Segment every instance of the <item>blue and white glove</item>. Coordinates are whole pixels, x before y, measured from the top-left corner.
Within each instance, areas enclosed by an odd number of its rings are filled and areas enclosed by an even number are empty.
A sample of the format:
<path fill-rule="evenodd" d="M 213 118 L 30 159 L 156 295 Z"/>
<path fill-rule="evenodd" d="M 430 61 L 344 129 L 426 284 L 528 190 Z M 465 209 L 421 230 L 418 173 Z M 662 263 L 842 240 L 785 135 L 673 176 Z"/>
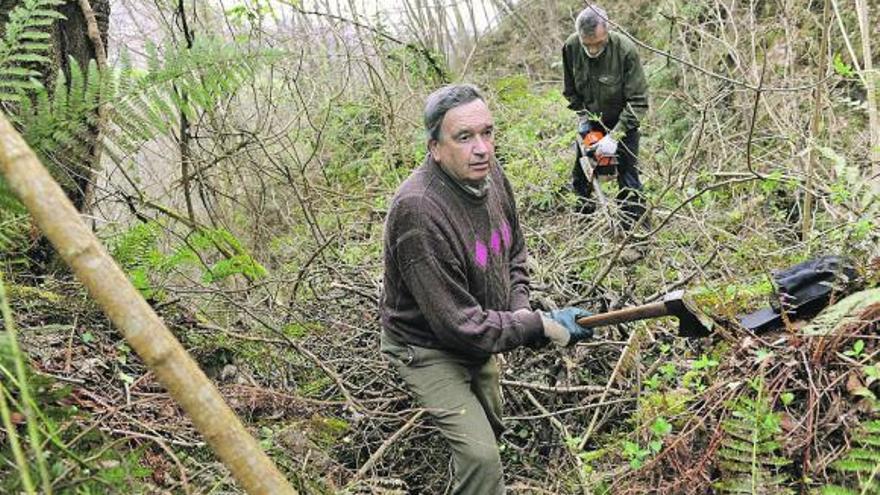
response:
<path fill-rule="evenodd" d="M 611 135 L 611 133 L 607 133 L 603 138 L 598 141 L 594 147 L 594 149 L 599 155 L 604 156 L 613 156 L 616 154 L 618 145 L 617 141 Z"/>
<path fill-rule="evenodd" d="M 578 319 L 589 316 L 593 313 L 579 308 L 571 307 L 565 308 L 548 312 L 541 312 L 542 321 L 544 329 L 544 335 L 557 345 L 565 347 L 573 345 L 583 340 L 591 338 L 593 334 L 592 328 L 583 327 L 577 323 Z"/>
<path fill-rule="evenodd" d="M 590 126 L 589 117 L 587 113 L 578 114 L 578 134 L 582 139 L 590 130 Z"/>

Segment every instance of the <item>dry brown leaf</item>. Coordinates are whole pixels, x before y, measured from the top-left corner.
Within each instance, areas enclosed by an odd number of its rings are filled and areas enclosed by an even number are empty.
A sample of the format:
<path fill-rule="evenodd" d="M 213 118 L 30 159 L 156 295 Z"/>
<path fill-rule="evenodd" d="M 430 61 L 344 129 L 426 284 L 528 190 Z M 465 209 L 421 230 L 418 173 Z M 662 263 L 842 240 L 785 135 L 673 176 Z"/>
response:
<path fill-rule="evenodd" d="M 857 391 L 864 388 L 864 385 L 859 377 L 856 373 L 848 373 L 848 376 L 846 382 L 846 388 L 847 392 L 851 395 L 858 395 Z"/>
<path fill-rule="evenodd" d="M 16 425 L 23 424 L 27 421 L 26 420 L 25 416 L 21 413 L 17 411 L 15 411 L 10 414 L 10 419 L 12 423 Z"/>

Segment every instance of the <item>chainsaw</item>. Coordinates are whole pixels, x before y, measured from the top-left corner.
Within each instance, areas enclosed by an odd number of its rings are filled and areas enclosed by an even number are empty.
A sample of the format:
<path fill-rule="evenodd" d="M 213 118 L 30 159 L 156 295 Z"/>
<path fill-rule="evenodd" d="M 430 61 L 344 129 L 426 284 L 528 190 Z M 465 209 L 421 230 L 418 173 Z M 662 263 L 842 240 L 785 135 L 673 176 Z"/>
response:
<path fill-rule="evenodd" d="M 602 130 L 589 130 L 580 142 L 581 152 L 581 165 L 585 174 L 591 181 L 596 180 L 603 182 L 616 178 L 617 174 L 617 165 L 618 161 L 616 155 L 605 156 L 599 153 L 595 149 L 595 145 L 606 135 Z"/>
<path fill-rule="evenodd" d="M 618 159 L 616 155 L 602 155 L 594 147 L 606 134 L 601 130 L 591 128 L 578 143 L 580 154 L 579 163 L 585 175 L 591 183 L 593 194 L 595 194 L 600 207 L 606 216 L 613 230 L 617 231 L 617 227 L 609 211 L 607 198 L 601 188 L 601 183 L 616 178 Z"/>

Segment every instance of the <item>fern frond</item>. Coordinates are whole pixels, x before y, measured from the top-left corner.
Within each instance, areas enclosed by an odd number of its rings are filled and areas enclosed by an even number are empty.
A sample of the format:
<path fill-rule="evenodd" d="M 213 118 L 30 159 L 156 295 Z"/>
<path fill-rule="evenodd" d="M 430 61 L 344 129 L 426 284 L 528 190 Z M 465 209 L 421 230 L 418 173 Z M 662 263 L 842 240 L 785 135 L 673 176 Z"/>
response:
<path fill-rule="evenodd" d="M 860 447 L 854 447 L 842 458 L 831 464 L 831 468 L 841 475 L 840 479 L 846 483 L 846 487 L 837 485 L 829 485 L 822 488 L 822 493 L 831 495 L 856 493 L 865 494 L 876 494 L 880 493 L 880 452 L 880 421 L 874 420 L 862 424 L 859 431 L 852 440 Z"/>
<path fill-rule="evenodd" d="M 101 77 L 96 61 L 92 58 L 87 66 L 86 86 L 82 103 L 88 109 L 96 108 L 101 104 L 101 94 L 106 98 L 114 94 L 111 90 L 112 86 L 107 83 L 114 79 L 110 77 Z M 89 115 L 97 115 L 97 112 L 89 112 Z"/>
<path fill-rule="evenodd" d="M 729 418 L 721 423 L 725 436 L 717 453 L 718 466 L 722 473 L 722 479 L 712 485 L 721 492 L 734 493 L 794 493 L 786 487 L 789 479 L 780 471 L 791 462 L 778 455 L 780 445 L 776 438 L 782 433 L 779 424 L 779 414 L 773 412 L 767 399 L 763 392 L 763 382 L 759 380 L 752 386 L 756 393 L 756 397 L 741 396 L 730 404 L 732 410 Z"/>
<path fill-rule="evenodd" d="M 876 450 L 861 448 L 855 448 L 850 451 L 849 456 L 851 458 L 865 461 L 870 462 L 875 466 L 880 462 L 880 450 Z"/>
<path fill-rule="evenodd" d="M 53 91 L 54 101 L 50 101 L 48 94 L 40 94 L 40 100 L 50 107 L 50 111 L 57 113 L 66 113 L 68 101 L 68 93 L 66 90 L 67 80 L 64 71 L 60 71 L 55 82 L 55 86 Z M 79 72 L 73 70 L 70 72 Z"/>
<path fill-rule="evenodd" d="M 0 75 L 7 86 L 25 90 L 35 89 L 31 83 L 32 78 L 38 78 L 42 75 L 33 66 L 51 62 L 47 55 L 51 53 L 52 45 L 46 41 L 52 37 L 44 30 L 58 20 L 65 17 L 54 9 L 64 4 L 64 0 L 23 0 L 10 13 L 6 23 L 4 36 L 0 41 Z M 0 101 L 22 102 L 22 95 L 17 92 L 0 91 Z"/>
<path fill-rule="evenodd" d="M 118 130 L 110 139 L 115 149 L 111 154 L 124 156 L 133 152 L 143 143 L 172 132 L 179 125 L 181 113 L 191 121 L 196 121 L 200 112 L 212 112 L 222 100 L 231 97 L 245 84 L 258 79 L 258 71 L 264 66 L 280 59 L 284 52 L 268 49 L 242 56 L 252 49 L 244 45 L 206 37 L 199 39 L 190 49 L 150 44 L 146 47 L 146 71 L 134 69 L 127 54 L 121 55 L 121 66 L 114 76 L 117 92 L 111 108 L 111 117 Z"/>
<path fill-rule="evenodd" d="M 51 93 L 37 81 L 31 94 L 20 93 L 21 98 L 16 112 L 11 116 L 27 142 L 51 169 L 55 161 L 51 158 L 61 152 L 67 155 L 66 163 L 77 162 L 88 163 L 91 158 L 92 133 L 97 121 L 97 106 L 105 99 L 112 99 L 112 85 L 107 84 L 105 75 L 99 72 L 93 60 L 85 71 L 72 57 L 69 61 L 70 85 L 64 72 L 58 73 Z M 69 173 L 52 169 L 53 175 L 66 186 L 72 186 L 72 179 Z"/>
<path fill-rule="evenodd" d="M 158 251 L 157 244 L 161 227 L 158 223 L 151 223 L 138 224 L 117 236 L 109 240 L 111 254 L 122 267 L 126 270 L 142 266 L 148 258 Z"/>
<path fill-rule="evenodd" d="M 877 466 L 876 462 L 866 461 L 861 459 L 851 458 L 840 460 L 833 463 L 833 467 L 837 470 L 843 472 L 861 473 L 865 472 L 869 472 Z"/>
<path fill-rule="evenodd" d="M 18 200 L 14 195 L 2 177 L 0 177 L 0 253 L 7 254 L 21 251 L 25 247 L 30 226 L 29 217 L 26 208 Z"/>
<path fill-rule="evenodd" d="M 843 487 L 830 485 L 822 488 L 821 493 L 823 495 L 859 495 L 859 493 L 853 490 Z"/>
<path fill-rule="evenodd" d="M 251 49 L 247 46 L 203 37 L 190 49 L 153 45 L 147 46 L 147 71 L 136 69 L 126 54 L 122 55 L 120 69 L 101 73 L 93 60 L 85 69 L 71 58 L 69 76 L 59 73 L 51 92 L 36 78 L 40 73 L 21 61 L 40 62 L 46 35 L 26 27 L 42 21 L 32 18 L 56 19 L 49 10 L 37 8 L 58 5 L 58 0 L 28 0 L 16 9 L 31 8 L 18 16 L 20 27 L 13 26 L 12 14 L 7 25 L 5 57 L 0 48 L 0 100 L 17 102 L 17 112 L 12 116 L 25 139 L 43 159 L 50 158 L 57 152 L 82 154 L 81 161 L 90 160 L 87 135 L 98 123 L 98 108 L 103 104 L 112 126 L 103 130 L 102 143 L 111 159 L 119 160 L 131 155 L 144 143 L 175 131 L 182 113 L 195 122 L 200 112 L 213 111 L 219 102 L 233 94 L 248 81 L 256 81 L 259 68 L 282 58 L 282 51 L 266 50 L 242 56 Z M 13 38 L 16 48 L 11 50 Z"/>

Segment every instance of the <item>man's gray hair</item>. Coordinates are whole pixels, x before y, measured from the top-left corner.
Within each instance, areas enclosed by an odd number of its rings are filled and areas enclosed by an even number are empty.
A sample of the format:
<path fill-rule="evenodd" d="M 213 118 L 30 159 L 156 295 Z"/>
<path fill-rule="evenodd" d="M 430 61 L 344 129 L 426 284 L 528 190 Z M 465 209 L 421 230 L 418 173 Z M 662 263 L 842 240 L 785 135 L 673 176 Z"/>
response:
<path fill-rule="evenodd" d="M 453 108 L 469 103 L 475 100 L 480 100 L 485 102 L 485 99 L 480 91 L 475 85 L 469 84 L 455 84 L 442 87 L 436 90 L 427 97 L 424 113 L 424 124 L 427 135 L 430 140 L 439 140 L 440 136 L 440 129 L 446 113 Z"/>
<path fill-rule="evenodd" d="M 594 35 L 598 26 L 602 26 L 607 28 L 607 22 L 608 16 L 604 9 L 594 4 L 592 4 L 580 12 L 576 20 L 576 29 L 580 36 L 586 36 L 590 37 Z"/>

